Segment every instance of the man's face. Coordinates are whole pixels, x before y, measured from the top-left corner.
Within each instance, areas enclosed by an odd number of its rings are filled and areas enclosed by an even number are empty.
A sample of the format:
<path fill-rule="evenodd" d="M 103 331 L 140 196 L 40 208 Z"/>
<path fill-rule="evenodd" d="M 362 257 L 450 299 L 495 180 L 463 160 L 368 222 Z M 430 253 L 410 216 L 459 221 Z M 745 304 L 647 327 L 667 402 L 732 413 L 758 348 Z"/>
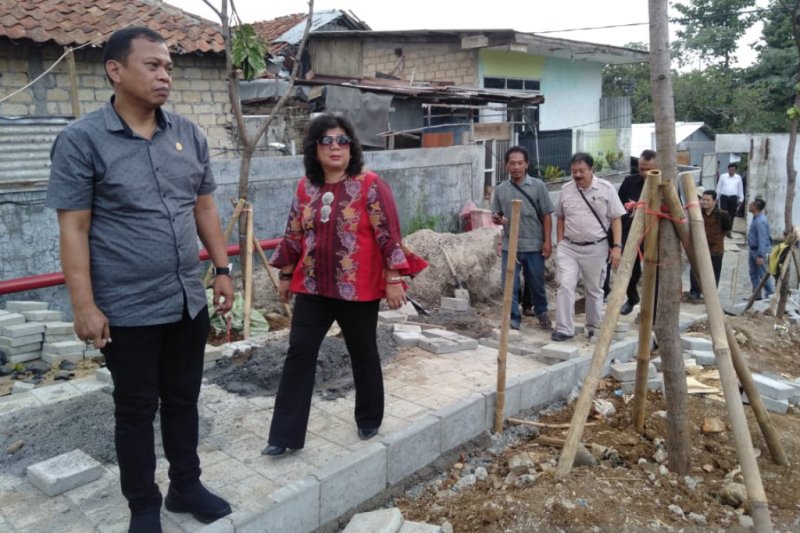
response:
<path fill-rule="evenodd" d="M 639 174 L 643 178 L 647 178 L 647 172 L 656 168 L 656 163 L 655 159 L 648 160 L 640 159 L 638 163 Z"/>
<path fill-rule="evenodd" d="M 710 212 L 712 210 L 713 210 L 716 204 L 716 200 L 707 194 L 703 194 L 700 202 L 703 209 Z"/>
<path fill-rule="evenodd" d="M 758 214 L 758 209 L 754 201 L 748 204 L 748 211 L 754 215 Z"/>
<path fill-rule="evenodd" d="M 106 64 L 107 73 L 114 82 L 115 92 L 122 98 L 139 104 L 146 108 L 154 109 L 164 104 L 169 97 L 171 85 L 171 75 L 173 66 L 168 49 L 165 43 L 151 41 L 144 38 L 136 38 L 131 41 L 130 53 L 125 61 L 110 60 Z"/>
<path fill-rule="evenodd" d="M 524 154 L 517 152 L 512 152 L 509 156 L 506 166 L 507 171 L 512 178 L 516 181 L 523 180 L 527 170 L 528 163 L 525 159 Z"/>
<path fill-rule="evenodd" d="M 728 168 L 728 172 L 729 176 L 734 176 L 736 172 L 737 168 L 733 166 L 729 166 Z"/>
<path fill-rule="evenodd" d="M 573 163 L 570 168 L 572 177 L 575 182 L 580 188 L 587 188 L 591 182 L 592 176 L 593 174 L 592 169 L 585 161 L 578 161 L 580 162 Z"/>

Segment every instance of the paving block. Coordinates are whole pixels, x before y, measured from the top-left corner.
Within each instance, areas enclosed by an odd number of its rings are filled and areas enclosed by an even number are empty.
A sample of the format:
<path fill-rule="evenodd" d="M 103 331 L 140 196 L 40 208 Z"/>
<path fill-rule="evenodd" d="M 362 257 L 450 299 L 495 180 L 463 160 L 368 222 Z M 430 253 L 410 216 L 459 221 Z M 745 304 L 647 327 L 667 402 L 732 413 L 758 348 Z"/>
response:
<path fill-rule="evenodd" d="M 761 395 L 765 408 L 769 411 L 781 414 L 785 414 L 788 410 L 789 405 L 789 401 L 785 399 L 783 400 L 777 400 L 763 395 Z M 742 402 L 750 404 L 746 394 L 742 393 Z"/>
<path fill-rule="evenodd" d="M 776 379 L 757 373 L 753 373 L 752 376 L 756 386 L 762 397 L 769 397 L 776 400 L 787 400 L 795 394 L 795 387 L 781 380 Z"/>
<path fill-rule="evenodd" d="M 100 478 L 103 473 L 103 468 L 100 463 L 82 451 L 77 449 L 72 451 L 27 467 L 26 472 L 28 481 L 49 496 L 55 496 Z"/>
<path fill-rule="evenodd" d="M 39 350 L 13 355 L 8 355 L 7 359 L 10 364 L 15 364 L 27 362 L 35 360 L 41 358 L 41 350 Z"/>
<path fill-rule="evenodd" d="M 579 383 L 583 383 L 584 379 L 589 373 L 593 357 L 593 354 L 587 354 L 585 355 L 581 355 L 575 358 L 576 364 L 576 377 Z"/>
<path fill-rule="evenodd" d="M 440 310 L 444 310 L 454 312 L 464 313 L 469 312 L 470 308 L 470 303 L 468 299 L 441 297 L 440 306 Z"/>
<path fill-rule="evenodd" d="M 74 325 L 72 322 L 54 321 L 44 322 L 45 332 L 46 335 L 52 334 L 59 335 L 74 334 Z"/>
<path fill-rule="evenodd" d="M 203 370 L 204 372 L 209 370 L 215 367 L 217 363 L 216 361 L 205 361 L 203 365 Z"/>
<path fill-rule="evenodd" d="M 648 389 L 653 391 L 660 390 L 663 392 L 663 374 L 658 374 L 654 377 L 648 379 L 647 384 Z M 635 381 L 628 381 L 620 383 L 623 394 L 633 394 L 635 387 Z"/>
<path fill-rule="evenodd" d="M 498 349 L 499 347 L 499 341 L 495 339 L 491 338 L 482 338 L 478 340 L 479 344 L 479 345 L 484 346 L 489 348 Z"/>
<path fill-rule="evenodd" d="M 470 440 L 478 435 L 484 430 L 483 423 L 485 419 L 485 401 L 482 395 L 474 393 L 467 397 L 437 411 L 432 414 L 441 418 L 441 452 L 448 451 Z"/>
<path fill-rule="evenodd" d="M 371 442 L 356 451 L 319 469 L 316 475 L 319 480 L 319 524 L 326 524 L 385 489 L 387 482 L 387 453 L 386 448 L 381 442 Z"/>
<path fill-rule="evenodd" d="M 548 368 L 542 368 L 521 376 L 520 410 L 536 408 L 544 406 L 551 402 L 550 393 L 550 377 Z"/>
<path fill-rule="evenodd" d="M 687 336 L 681 336 L 681 344 L 684 349 L 692 351 L 713 351 L 713 345 L 712 341 L 706 338 L 695 337 Z"/>
<path fill-rule="evenodd" d="M 21 311 L 27 322 L 38 322 L 59 321 L 63 321 L 63 313 L 56 310 L 36 310 L 32 311 Z"/>
<path fill-rule="evenodd" d="M 42 334 L 44 331 L 44 324 L 40 322 L 26 322 L 24 323 L 4 326 L 0 327 L 0 335 L 5 337 L 16 338 L 27 337 L 38 334 Z"/>
<path fill-rule="evenodd" d="M 265 500 L 265 509 L 240 519 L 233 515 L 228 516 L 234 520 L 234 526 L 231 532 L 264 533 L 275 533 L 315 531 L 320 525 L 320 484 L 314 476 L 306 476 L 271 493 Z M 225 518 L 216 522 L 224 522 Z"/>
<path fill-rule="evenodd" d="M 422 331 L 421 325 L 403 323 L 393 324 L 392 332 L 400 332 L 421 333 Z"/>
<path fill-rule="evenodd" d="M 206 344 L 204 354 L 204 362 L 213 362 L 222 358 L 223 356 L 221 347 L 208 344 Z"/>
<path fill-rule="evenodd" d="M 397 344 L 397 345 L 402 347 L 413 346 L 419 346 L 420 341 L 428 339 L 420 332 L 406 332 L 402 331 L 398 332 L 396 331 L 391 334 L 393 339 Z"/>
<path fill-rule="evenodd" d="M 397 483 L 436 460 L 442 452 L 441 442 L 442 434 L 440 417 L 428 415 L 413 422 L 401 430 L 390 434 L 381 440 L 387 448 L 387 482 L 391 485 Z"/>
<path fill-rule="evenodd" d="M 477 348 L 479 344 L 477 340 L 451 331 L 436 328 L 436 329 L 423 330 L 422 334 L 431 338 L 442 338 L 457 343 L 460 350 L 469 350 Z"/>
<path fill-rule="evenodd" d="M 635 361 L 625 363 L 616 363 L 611 365 L 610 370 L 610 376 L 621 382 L 635 381 L 637 362 Z M 657 370 L 654 364 L 651 362 L 648 367 L 648 373 L 647 377 L 651 378 L 655 377 Z"/>
<path fill-rule="evenodd" d="M 608 356 L 608 360 L 615 359 L 622 362 L 628 361 L 635 356 L 638 346 L 638 338 L 634 337 L 627 337 L 623 340 L 613 342 L 609 348 Z"/>
<path fill-rule="evenodd" d="M 37 343 L 41 343 L 43 339 L 43 335 L 40 333 L 21 337 L 12 337 L 0 336 L 0 351 L 9 348 Z"/>
<path fill-rule="evenodd" d="M 407 320 L 407 316 L 405 314 L 389 310 L 391 311 L 381 311 L 378 313 L 380 321 L 387 323 L 391 323 L 404 322 Z"/>
<path fill-rule="evenodd" d="M 95 378 L 100 382 L 112 384 L 113 382 L 111 374 L 109 369 L 104 367 L 105 368 L 98 368 L 95 372 Z"/>
<path fill-rule="evenodd" d="M 456 334 L 452 332 L 442 328 L 429 328 L 422 331 L 423 335 L 430 338 L 445 338 L 449 339 Z"/>
<path fill-rule="evenodd" d="M 343 531 L 343 533 L 397 533 L 403 525 L 404 521 L 401 511 L 397 508 L 392 508 L 388 509 L 380 509 L 375 511 L 360 513 L 353 516 Z"/>
<path fill-rule="evenodd" d="M 86 344 L 82 341 L 61 341 L 63 342 L 51 343 L 44 343 L 42 349 L 43 351 L 53 355 L 75 355 L 79 354 L 83 357 L 84 352 L 87 348 Z"/>
<path fill-rule="evenodd" d="M 95 348 L 93 349 L 89 349 L 87 348 L 84 352 L 84 358 L 87 359 L 91 359 L 99 357 L 103 357 L 101 350 Z"/>
<path fill-rule="evenodd" d="M 41 341 L 28 344 L 11 347 L 0 347 L 0 352 L 1 352 L 7 355 L 16 355 L 25 353 L 29 353 L 35 351 L 40 351 L 42 346 Z"/>
<path fill-rule="evenodd" d="M 404 305 L 397 309 L 396 311 L 406 316 L 406 317 L 415 318 L 419 316 L 419 314 L 415 308 L 412 303 L 407 301 Z"/>
<path fill-rule="evenodd" d="M 619 322 L 615 325 L 614 332 L 617 333 L 626 333 L 630 331 L 631 329 L 631 324 L 628 322 Z"/>
<path fill-rule="evenodd" d="M 74 341 L 79 340 L 74 333 L 70 334 L 52 334 L 45 331 L 43 341 L 45 342 L 52 343 L 68 341 Z"/>
<path fill-rule="evenodd" d="M 427 351 L 437 354 L 445 354 L 460 351 L 458 343 L 442 338 L 426 338 L 420 340 L 418 346 Z"/>
<path fill-rule="evenodd" d="M 716 360 L 713 351 L 701 351 L 693 350 L 688 352 L 684 352 L 684 358 L 691 358 L 695 359 L 696 363 L 702 366 L 716 366 Z"/>
<path fill-rule="evenodd" d="M 40 351 L 41 355 L 40 358 L 45 362 L 49 364 L 54 367 L 58 366 L 62 361 L 66 360 L 75 363 L 82 361 L 84 359 L 84 355 L 82 352 L 78 353 L 68 354 L 55 354 L 44 351 Z"/>
<path fill-rule="evenodd" d="M 540 354 L 541 356 L 560 360 L 567 360 L 578 356 L 579 350 L 577 347 L 571 344 L 559 342 L 560 343 L 551 343 L 542 347 Z"/>
<path fill-rule="evenodd" d="M 16 313 L 7 313 L 0 315 L 0 327 L 4 327 L 21 324 L 25 323 L 25 318 L 22 314 Z"/>
<path fill-rule="evenodd" d="M 44 310 L 48 310 L 48 303 L 39 301 L 6 301 L 6 309 L 7 311 L 20 313 L 24 311 Z"/>
<path fill-rule="evenodd" d="M 441 526 L 429 524 L 418 522 L 408 521 L 404 521 L 402 526 L 397 533 L 442 533 L 443 530 Z"/>
<path fill-rule="evenodd" d="M 577 363 L 577 359 L 570 359 L 548 367 L 550 374 L 550 393 L 553 402 L 566 397 L 577 383 L 576 375 Z"/>
<path fill-rule="evenodd" d="M 31 391 L 35 388 L 35 385 L 31 383 L 27 383 L 20 381 L 15 381 L 11 388 L 11 394 L 19 394 Z"/>
<path fill-rule="evenodd" d="M 508 335 L 508 340 L 514 340 L 521 339 L 522 335 L 520 331 L 509 328 Z M 492 339 L 499 340 L 501 333 L 501 328 L 494 328 L 492 331 Z"/>

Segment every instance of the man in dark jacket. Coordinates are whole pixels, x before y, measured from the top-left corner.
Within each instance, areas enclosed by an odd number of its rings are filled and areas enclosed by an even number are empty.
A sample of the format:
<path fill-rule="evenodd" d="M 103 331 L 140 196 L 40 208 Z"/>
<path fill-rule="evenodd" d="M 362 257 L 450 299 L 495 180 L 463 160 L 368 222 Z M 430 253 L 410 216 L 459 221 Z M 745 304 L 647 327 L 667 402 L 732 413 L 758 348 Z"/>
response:
<path fill-rule="evenodd" d="M 724 249 L 724 239 L 726 235 L 732 228 L 732 223 L 729 213 L 718 208 L 716 191 L 712 190 L 703 191 L 700 201 L 706 236 L 709 247 L 716 285 L 718 286 L 720 279 Z M 694 271 L 690 269 L 690 291 L 688 297 L 688 301 L 699 301 L 701 297 L 701 290 Z"/>

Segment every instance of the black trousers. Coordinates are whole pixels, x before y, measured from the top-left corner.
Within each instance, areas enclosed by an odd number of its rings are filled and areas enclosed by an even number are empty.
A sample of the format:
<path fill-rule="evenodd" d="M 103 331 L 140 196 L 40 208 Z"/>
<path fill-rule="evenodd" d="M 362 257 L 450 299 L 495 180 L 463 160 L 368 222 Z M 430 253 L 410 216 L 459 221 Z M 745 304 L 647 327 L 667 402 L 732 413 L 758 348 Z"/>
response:
<path fill-rule="evenodd" d="M 192 320 L 185 309 L 182 321 L 162 325 L 138 327 L 110 327 L 112 342 L 102 349 L 114 382 L 115 424 L 115 442 L 119 465 L 122 493 L 126 497 L 133 512 L 161 506 L 161 494 L 155 481 L 154 418 L 160 402 L 160 418 L 163 447 L 170 466 L 168 472 L 171 484 L 179 488 L 191 486 L 199 480 L 201 470 L 197 453 L 198 435 L 198 412 L 197 405 L 202 379 L 205 346 L 209 330 L 209 315 L 205 308 Z"/>
<path fill-rule="evenodd" d="M 355 405 L 355 420 L 358 428 L 378 428 L 381 424 L 384 411 L 384 394 L 382 372 L 376 337 L 379 301 L 355 302 L 304 294 L 296 294 L 288 350 L 276 398 L 268 440 L 269 444 L 295 449 L 303 448 L 305 440 L 313 392 L 317 361 L 320 345 L 334 320 L 339 324 L 350 356 L 356 392 Z"/>
<path fill-rule="evenodd" d="M 633 264 L 630 279 L 626 290 L 627 296 L 627 301 L 634 305 L 640 302 L 640 298 L 637 287 L 642 274 L 641 264 L 638 255 Z M 610 292 L 610 279 L 612 270 L 610 260 L 607 264 L 606 275 L 603 288 L 605 297 L 607 297 Z"/>
<path fill-rule="evenodd" d="M 730 215 L 731 221 L 733 221 L 736 216 L 737 209 L 738 205 L 738 196 L 734 195 L 720 195 L 720 208 L 725 211 Z"/>
<path fill-rule="evenodd" d="M 711 255 L 711 260 L 716 283 L 717 288 L 718 287 L 721 275 L 721 271 L 723 259 L 723 254 L 718 255 Z M 698 281 L 695 276 L 695 272 L 690 269 L 690 294 L 694 296 L 700 296 L 702 292 Z"/>

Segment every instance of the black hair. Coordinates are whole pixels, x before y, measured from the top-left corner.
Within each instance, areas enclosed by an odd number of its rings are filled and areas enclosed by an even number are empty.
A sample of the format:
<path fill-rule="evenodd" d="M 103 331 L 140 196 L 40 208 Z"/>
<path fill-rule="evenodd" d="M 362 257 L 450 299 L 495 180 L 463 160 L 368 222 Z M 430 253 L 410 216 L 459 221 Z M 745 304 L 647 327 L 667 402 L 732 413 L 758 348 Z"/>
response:
<path fill-rule="evenodd" d="M 149 28 L 140 26 L 132 26 L 117 31 L 112 34 L 106 43 L 103 52 L 103 65 L 112 60 L 125 64 L 131 51 L 131 43 L 134 39 L 143 38 L 151 42 L 158 43 L 166 43 L 165 39 L 157 32 Z M 109 76 L 109 80 L 113 86 L 113 82 Z"/>
<path fill-rule="evenodd" d="M 729 163 L 728 168 L 733 167 L 737 169 L 738 169 L 738 163 L 732 162 L 733 163 Z"/>
<path fill-rule="evenodd" d="M 590 154 L 582 152 L 576 152 L 571 158 L 569 162 L 571 167 L 575 163 L 583 162 L 587 164 L 591 170 L 594 165 L 594 158 Z"/>
<path fill-rule="evenodd" d="M 711 197 L 712 197 L 713 201 L 717 199 L 717 194 L 715 190 L 711 189 L 707 190 L 703 190 L 705 191 L 701 194 L 703 195 L 707 195 Z"/>
<path fill-rule="evenodd" d="M 657 155 L 655 151 L 650 149 L 644 149 L 640 155 L 640 159 L 649 161 L 655 159 Z"/>
<path fill-rule="evenodd" d="M 350 151 L 350 160 L 346 169 L 347 176 L 354 176 L 360 174 L 364 165 L 362 148 L 355 134 L 355 129 L 353 125 L 348 119 L 341 115 L 323 114 L 313 119 L 309 125 L 307 133 L 303 141 L 303 152 L 306 177 L 311 183 L 319 186 L 323 184 L 325 179 L 324 171 L 317 157 L 317 143 L 329 129 L 341 128 L 351 138 Z"/>
<path fill-rule="evenodd" d="M 521 153 L 523 156 L 526 163 L 530 162 L 529 161 L 529 154 L 526 148 L 521 146 L 518 145 L 510 147 L 506 152 L 505 155 L 505 163 L 507 164 L 512 153 Z"/>
<path fill-rule="evenodd" d="M 761 198 L 757 198 L 753 200 L 753 202 L 756 206 L 759 212 L 763 211 L 766 205 L 766 202 Z"/>

